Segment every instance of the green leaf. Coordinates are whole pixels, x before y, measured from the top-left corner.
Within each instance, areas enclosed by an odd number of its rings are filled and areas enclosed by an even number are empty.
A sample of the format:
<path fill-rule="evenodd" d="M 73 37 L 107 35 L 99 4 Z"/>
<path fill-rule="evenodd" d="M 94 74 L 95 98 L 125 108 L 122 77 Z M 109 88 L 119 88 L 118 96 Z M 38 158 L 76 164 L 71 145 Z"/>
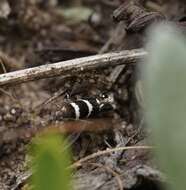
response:
<path fill-rule="evenodd" d="M 185 175 L 186 167 L 185 163 L 186 157 L 186 150 L 185 146 L 186 142 L 186 53 L 185 38 L 174 27 L 165 25 L 162 24 L 152 31 L 150 37 L 150 41 L 147 47 L 149 55 L 146 65 L 143 69 L 142 73 L 145 78 L 145 96 L 147 99 L 147 108 L 146 112 L 147 124 L 152 130 L 152 140 L 156 147 L 156 155 L 159 162 L 160 166 L 167 175 L 169 182 L 171 182 L 170 189 L 179 190 L 184 190 L 186 185 Z"/>
<path fill-rule="evenodd" d="M 69 151 L 67 148 L 67 146 L 59 135 L 52 133 L 48 133 L 44 135 L 36 138 L 33 143 L 32 155 L 33 159 L 33 173 L 32 183 L 34 188 L 32 189 L 37 190 L 71 190 L 70 186 L 71 178 L 70 180 L 71 173 L 70 169 L 66 169 L 70 164 L 70 156 Z"/>

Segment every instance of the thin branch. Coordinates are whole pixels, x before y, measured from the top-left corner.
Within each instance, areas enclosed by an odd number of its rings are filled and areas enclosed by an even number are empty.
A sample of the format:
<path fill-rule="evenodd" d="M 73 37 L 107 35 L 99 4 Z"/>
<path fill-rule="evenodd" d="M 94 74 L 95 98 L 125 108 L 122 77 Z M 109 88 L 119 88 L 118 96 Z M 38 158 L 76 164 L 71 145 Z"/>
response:
<path fill-rule="evenodd" d="M 124 147 L 117 147 L 112 149 L 102 150 L 104 151 L 99 151 L 90 155 L 87 156 L 79 160 L 70 166 L 70 168 L 76 168 L 81 166 L 83 162 L 85 162 L 89 160 L 97 157 L 100 156 L 107 154 L 112 153 L 116 151 L 121 151 L 135 149 L 151 149 L 154 147 L 148 146 L 128 146 Z"/>
<path fill-rule="evenodd" d="M 137 62 L 142 59 L 147 55 L 147 52 L 142 49 L 135 49 L 137 50 L 121 51 L 122 52 L 109 53 L 98 55 L 91 56 L 60 62 L 40 66 L 32 68 L 16 71 L 0 75 L 0 86 L 5 85 L 12 85 L 22 83 L 39 79 L 52 77 L 71 73 L 80 72 L 87 70 L 119 65 L 136 63 Z"/>

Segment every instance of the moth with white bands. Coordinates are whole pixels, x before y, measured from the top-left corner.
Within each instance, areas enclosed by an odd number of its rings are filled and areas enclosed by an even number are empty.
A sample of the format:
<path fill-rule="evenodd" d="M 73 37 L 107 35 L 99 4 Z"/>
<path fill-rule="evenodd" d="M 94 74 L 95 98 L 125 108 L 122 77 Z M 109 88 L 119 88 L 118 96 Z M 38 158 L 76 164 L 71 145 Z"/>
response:
<path fill-rule="evenodd" d="M 94 98 L 79 99 L 75 101 L 68 103 L 65 104 L 61 110 L 61 115 L 63 119 L 75 119 L 77 120 L 82 118 L 87 118 L 99 115 L 102 112 L 108 111 L 112 109 L 113 107 L 107 102 L 101 101 L 100 99 L 93 97 Z M 106 104 L 106 108 L 105 106 Z"/>

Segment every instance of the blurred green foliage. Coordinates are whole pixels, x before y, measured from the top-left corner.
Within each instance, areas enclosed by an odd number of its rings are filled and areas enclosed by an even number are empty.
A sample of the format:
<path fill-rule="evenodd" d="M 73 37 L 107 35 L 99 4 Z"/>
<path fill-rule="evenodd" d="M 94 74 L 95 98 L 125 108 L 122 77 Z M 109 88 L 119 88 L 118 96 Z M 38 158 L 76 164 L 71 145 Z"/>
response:
<path fill-rule="evenodd" d="M 51 132 L 50 133 L 46 133 L 37 137 L 33 140 L 31 151 L 32 162 L 33 176 L 31 180 L 32 185 L 30 186 L 33 186 L 33 190 L 70 190 L 71 180 L 71 169 L 67 168 L 70 164 L 70 155 L 67 144 L 65 144 L 65 143 L 61 136 L 60 137 L 57 133 Z"/>
<path fill-rule="evenodd" d="M 164 171 L 168 178 L 169 185 L 168 189 L 179 190 L 184 190 L 186 186 L 186 166 L 185 162 L 186 158 L 186 47 L 185 43 L 186 41 L 184 36 L 172 26 L 162 24 L 152 29 L 149 39 L 149 43 L 147 47 L 149 54 L 148 58 L 142 70 L 142 74 L 145 79 L 145 97 L 147 101 L 146 114 L 147 125 L 152 129 L 152 135 L 150 139 L 156 145 L 155 151 L 156 157 L 159 162 L 161 169 Z"/>

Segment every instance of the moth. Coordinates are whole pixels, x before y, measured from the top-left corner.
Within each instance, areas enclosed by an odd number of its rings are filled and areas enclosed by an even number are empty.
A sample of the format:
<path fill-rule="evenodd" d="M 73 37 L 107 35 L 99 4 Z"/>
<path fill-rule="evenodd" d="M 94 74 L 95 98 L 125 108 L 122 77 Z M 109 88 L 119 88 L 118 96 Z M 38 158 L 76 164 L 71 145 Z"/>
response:
<path fill-rule="evenodd" d="M 63 119 L 73 119 L 77 120 L 87 118 L 95 117 L 101 114 L 102 113 L 108 112 L 114 109 L 114 108 L 113 104 L 112 106 L 113 98 L 112 96 L 108 96 L 104 94 L 103 94 L 98 97 L 90 97 L 79 99 L 72 101 L 66 102 L 61 109 L 60 117 Z"/>

